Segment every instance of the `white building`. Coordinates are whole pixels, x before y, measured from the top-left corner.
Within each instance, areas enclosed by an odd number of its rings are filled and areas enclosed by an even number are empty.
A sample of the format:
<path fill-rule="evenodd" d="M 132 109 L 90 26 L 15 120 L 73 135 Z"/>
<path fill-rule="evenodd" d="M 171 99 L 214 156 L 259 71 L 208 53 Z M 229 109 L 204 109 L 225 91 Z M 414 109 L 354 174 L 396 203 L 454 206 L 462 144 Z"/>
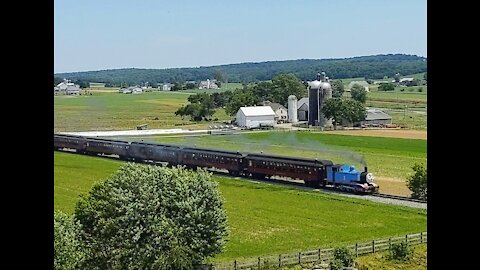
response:
<path fill-rule="evenodd" d="M 242 127 L 251 128 L 255 128 L 267 126 L 273 127 L 275 124 L 275 113 L 270 106 L 255 106 L 251 107 L 241 107 L 238 111 L 236 115 L 236 122 L 238 126 Z"/>
<path fill-rule="evenodd" d="M 161 87 L 162 91 L 171 91 L 171 90 L 174 86 L 174 84 L 168 83 L 163 83 Z"/>
<path fill-rule="evenodd" d="M 287 121 L 288 113 L 287 108 L 286 108 L 282 105 L 278 103 L 270 103 L 268 104 L 264 104 L 271 107 L 275 114 L 275 119 L 276 123 L 286 123 Z"/>
<path fill-rule="evenodd" d="M 210 80 L 208 79 L 205 81 L 200 81 L 199 85 L 199 89 L 217 89 L 218 87 L 219 86 L 215 83 L 218 81 L 214 80 Z"/>

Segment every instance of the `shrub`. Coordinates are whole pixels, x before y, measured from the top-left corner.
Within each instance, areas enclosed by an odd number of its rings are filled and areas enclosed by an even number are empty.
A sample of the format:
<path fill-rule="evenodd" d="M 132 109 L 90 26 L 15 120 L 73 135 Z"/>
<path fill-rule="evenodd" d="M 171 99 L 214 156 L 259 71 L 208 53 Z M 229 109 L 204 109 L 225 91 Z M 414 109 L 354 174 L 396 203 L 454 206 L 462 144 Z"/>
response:
<path fill-rule="evenodd" d="M 191 269 L 206 258 L 222 251 L 227 233 L 226 214 L 222 207 L 223 203 L 215 182 L 211 181 L 211 174 L 201 170 L 195 171 L 178 168 L 169 168 L 128 163 L 105 181 L 95 184 L 87 196 L 82 197 L 76 206 L 75 215 L 82 225 L 82 238 L 89 246 L 91 252 L 85 263 L 88 269 Z"/>
<path fill-rule="evenodd" d="M 339 247 L 334 250 L 334 259 L 340 261 L 344 267 L 348 267 L 353 266 L 354 258 L 354 256 L 350 249 L 349 249 L 346 247 Z"/>
<path fill-rule="evenodd" d="M 398 243 L 392 243 L 389 249 L 389 255 L 390 259 L 397 260 L 406 260 L 410 259 L 413 253 L 413 250 L 407 245 L 409 244 L 405 242 L 402 242 Z"/>
<path fill-rule="evenodd" d="M 344 266 L 341 260 L 337 259 L 335 259 L 335 258 L 331 260 L 329 265 L 330 269 L 331 270 L 341 270 L 345 267 Z"/>

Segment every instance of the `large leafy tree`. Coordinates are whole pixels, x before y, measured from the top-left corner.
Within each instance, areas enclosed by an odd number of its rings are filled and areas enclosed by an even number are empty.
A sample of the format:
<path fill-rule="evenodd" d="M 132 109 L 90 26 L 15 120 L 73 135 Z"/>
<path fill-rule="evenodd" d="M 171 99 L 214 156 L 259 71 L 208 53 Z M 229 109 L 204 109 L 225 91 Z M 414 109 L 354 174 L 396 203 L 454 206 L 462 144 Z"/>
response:
<path fill-rule="evenodd" d="M 334 129 L 336 129 L 338 124 L 340 123 L 345 114 L 345 108 L 342 99 L 338 98 L 334 98 L 330 99 L 327 99 L 324 104 L 322 108 L 323 115 L 328 119 L 332 118 L 332 122 L 334 126 Z"/>
<path fill-rule="evenodd" d="M 252 89 L 248 88 L 240 89 L 238 89 L 234 91 L 227 105 L 226 106 L 225 111 L 231 116 L 235 115 L 240 108 L 240 107 L 247 106 L 252 106 L 257 104 L 259 100 L 259 98 L 255 95 L 253 93 Z"/>
<path fill-rule="evenodd" d="M 365 108 L 362 103 L 351 99 L 347 100 L 343 100 L 339 98 L 333 98 L 325 101 L 322 111 L 326 118 L 331 118 L 335 130 L 339 124 L 344 120 L 351 123 L 356 123 L 365 120 L 366 116 L 366 112 Z"/>
<path fill-rule="evenodd" d="M 288 96 L 293 95 L 299 98 L 306 96 L 307 92 L 306 88 L 303 84 L 295 75 L 290 73 L 291 74 L 281 74 L 276 76 L 272 78 L 273 90 L 273 96 L 272 101 L 279 103 L 283 105 L 287 105 L 288 100 Z"/>
<path fill-rule="evenodd" d="M 366 101 L 367 93 L 364 86 L 358 84 L 354 84 L 351 89 L 351 93 L 350 91 L 351 96 L 353 99 L 362 103 L 365 103 Z"/>
<path fill-rule="evenodd" d="M 175 113 L 175 115 L 179 115 L 183 117 L 187 115 L 191 116 L 191 120 L 196 121 L 200 121 L 204 119 L 209 121 L 215 112 L 215 105 L 213 96 L 209 94 L 205 93 L 199 93 L 201 94 L 192 95 L 188 97 L 189 104 L 178 109 Z"/>
<path fill-rule="evenodd" d="M 338 98 L 342 97 L 345 90 L 344 87 L 343 82 L 340 80 L 334 80 L 331 82 L 332 90 L 332 97 L 337 98 Z"/>
<path fill-rule="evenodd" d="M 419 164 L 415 164 L 412 168 L 414 172 L 414 174 L 410 176 L 407 180 L 407 184 L 408 188 L 412 191 L 412 198 L 421 199 L 427 200 L 427 171 L 425 167 L 423 165 Z"/>
<path fill-rule="evenodd" d="M 54 214 L 54 270 L 61 270 L 80 269 L 85 257 L 85 248 L 78 236 L 80 227 L 79 223 L 74 221 L 71 217 L 60 211 L 55 211 Z"/>
<path fill-rule="evenodd" d="M 344 119 L 350 123 L 357 123 L 366 119 L 367 114 L 364 106 L 362 103 L 355 100 L 350 99 L 348 100 L 344 100 L 343 103 L 344 109 L 344 113 L 343 115 Z"/>
<path fill-rule="evenodd" d="M 170 168 L 129 163 L 120 168 L 116 173 L 105 181 L 95 184 L 87 196 L 82 196 L 75 208 L 75 217 L 82 225 L 81 236 L 90 249 L 85 264 L 87 269 L 191 269 L 206 258 L 221 252 L 228 233 L 225 213 L 221 196 L 216 187 L 216 183 L 211 180 L 211 174 L 201 170 L 195 171 L 178 168 Z"/>

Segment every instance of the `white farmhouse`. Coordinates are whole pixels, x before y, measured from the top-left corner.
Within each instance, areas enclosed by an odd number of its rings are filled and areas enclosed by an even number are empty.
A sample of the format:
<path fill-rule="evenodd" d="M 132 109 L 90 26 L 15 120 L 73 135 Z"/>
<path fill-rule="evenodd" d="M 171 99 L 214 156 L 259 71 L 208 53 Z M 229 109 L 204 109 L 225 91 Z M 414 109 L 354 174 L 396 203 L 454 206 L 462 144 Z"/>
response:
<path fill-rule="evenodd" d="M 273 127 L 275 123 L 275 113 L 270 106 L 255 106 L 251 107 L 241 107 L 238 111 L 236 115 L 236 122 L 238 126 L 242 127 L 251 128 L 255 128 L 268 126 Z"/>

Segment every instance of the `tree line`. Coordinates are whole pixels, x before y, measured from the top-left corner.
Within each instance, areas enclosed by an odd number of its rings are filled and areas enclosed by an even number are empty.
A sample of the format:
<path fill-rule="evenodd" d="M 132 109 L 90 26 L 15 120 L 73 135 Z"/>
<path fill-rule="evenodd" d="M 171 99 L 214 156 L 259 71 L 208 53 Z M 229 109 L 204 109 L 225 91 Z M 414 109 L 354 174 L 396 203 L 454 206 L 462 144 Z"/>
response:
<path fill-rule="evenodd" d="M 301 80 L 312 80 L 318 71 L 325 71 L 329 74 L 331 79 L 338 79 L 360 77 L 376 78 L 391 77 L 398 73 L 405 74 L 412 74 L 426 71 L 427 63 L 426 58 L 413 55 L 396 54 L 366 56 L 338 59 L 307 59 L 234 64 L 191 68 L 145 69 L 132 68 L 68 73 L 56 73 L 56 77 L 93 82 L 102 82 L 112 86 L 118 86 L 122 84 L 137 85 L 148 81 L 152 84 L 168 82 L 174 82 L 197 81 L 215 78 L 223 82 L 236 82 L 245 83 L 272 80 L 276 75 L 291 73 Z"/>

